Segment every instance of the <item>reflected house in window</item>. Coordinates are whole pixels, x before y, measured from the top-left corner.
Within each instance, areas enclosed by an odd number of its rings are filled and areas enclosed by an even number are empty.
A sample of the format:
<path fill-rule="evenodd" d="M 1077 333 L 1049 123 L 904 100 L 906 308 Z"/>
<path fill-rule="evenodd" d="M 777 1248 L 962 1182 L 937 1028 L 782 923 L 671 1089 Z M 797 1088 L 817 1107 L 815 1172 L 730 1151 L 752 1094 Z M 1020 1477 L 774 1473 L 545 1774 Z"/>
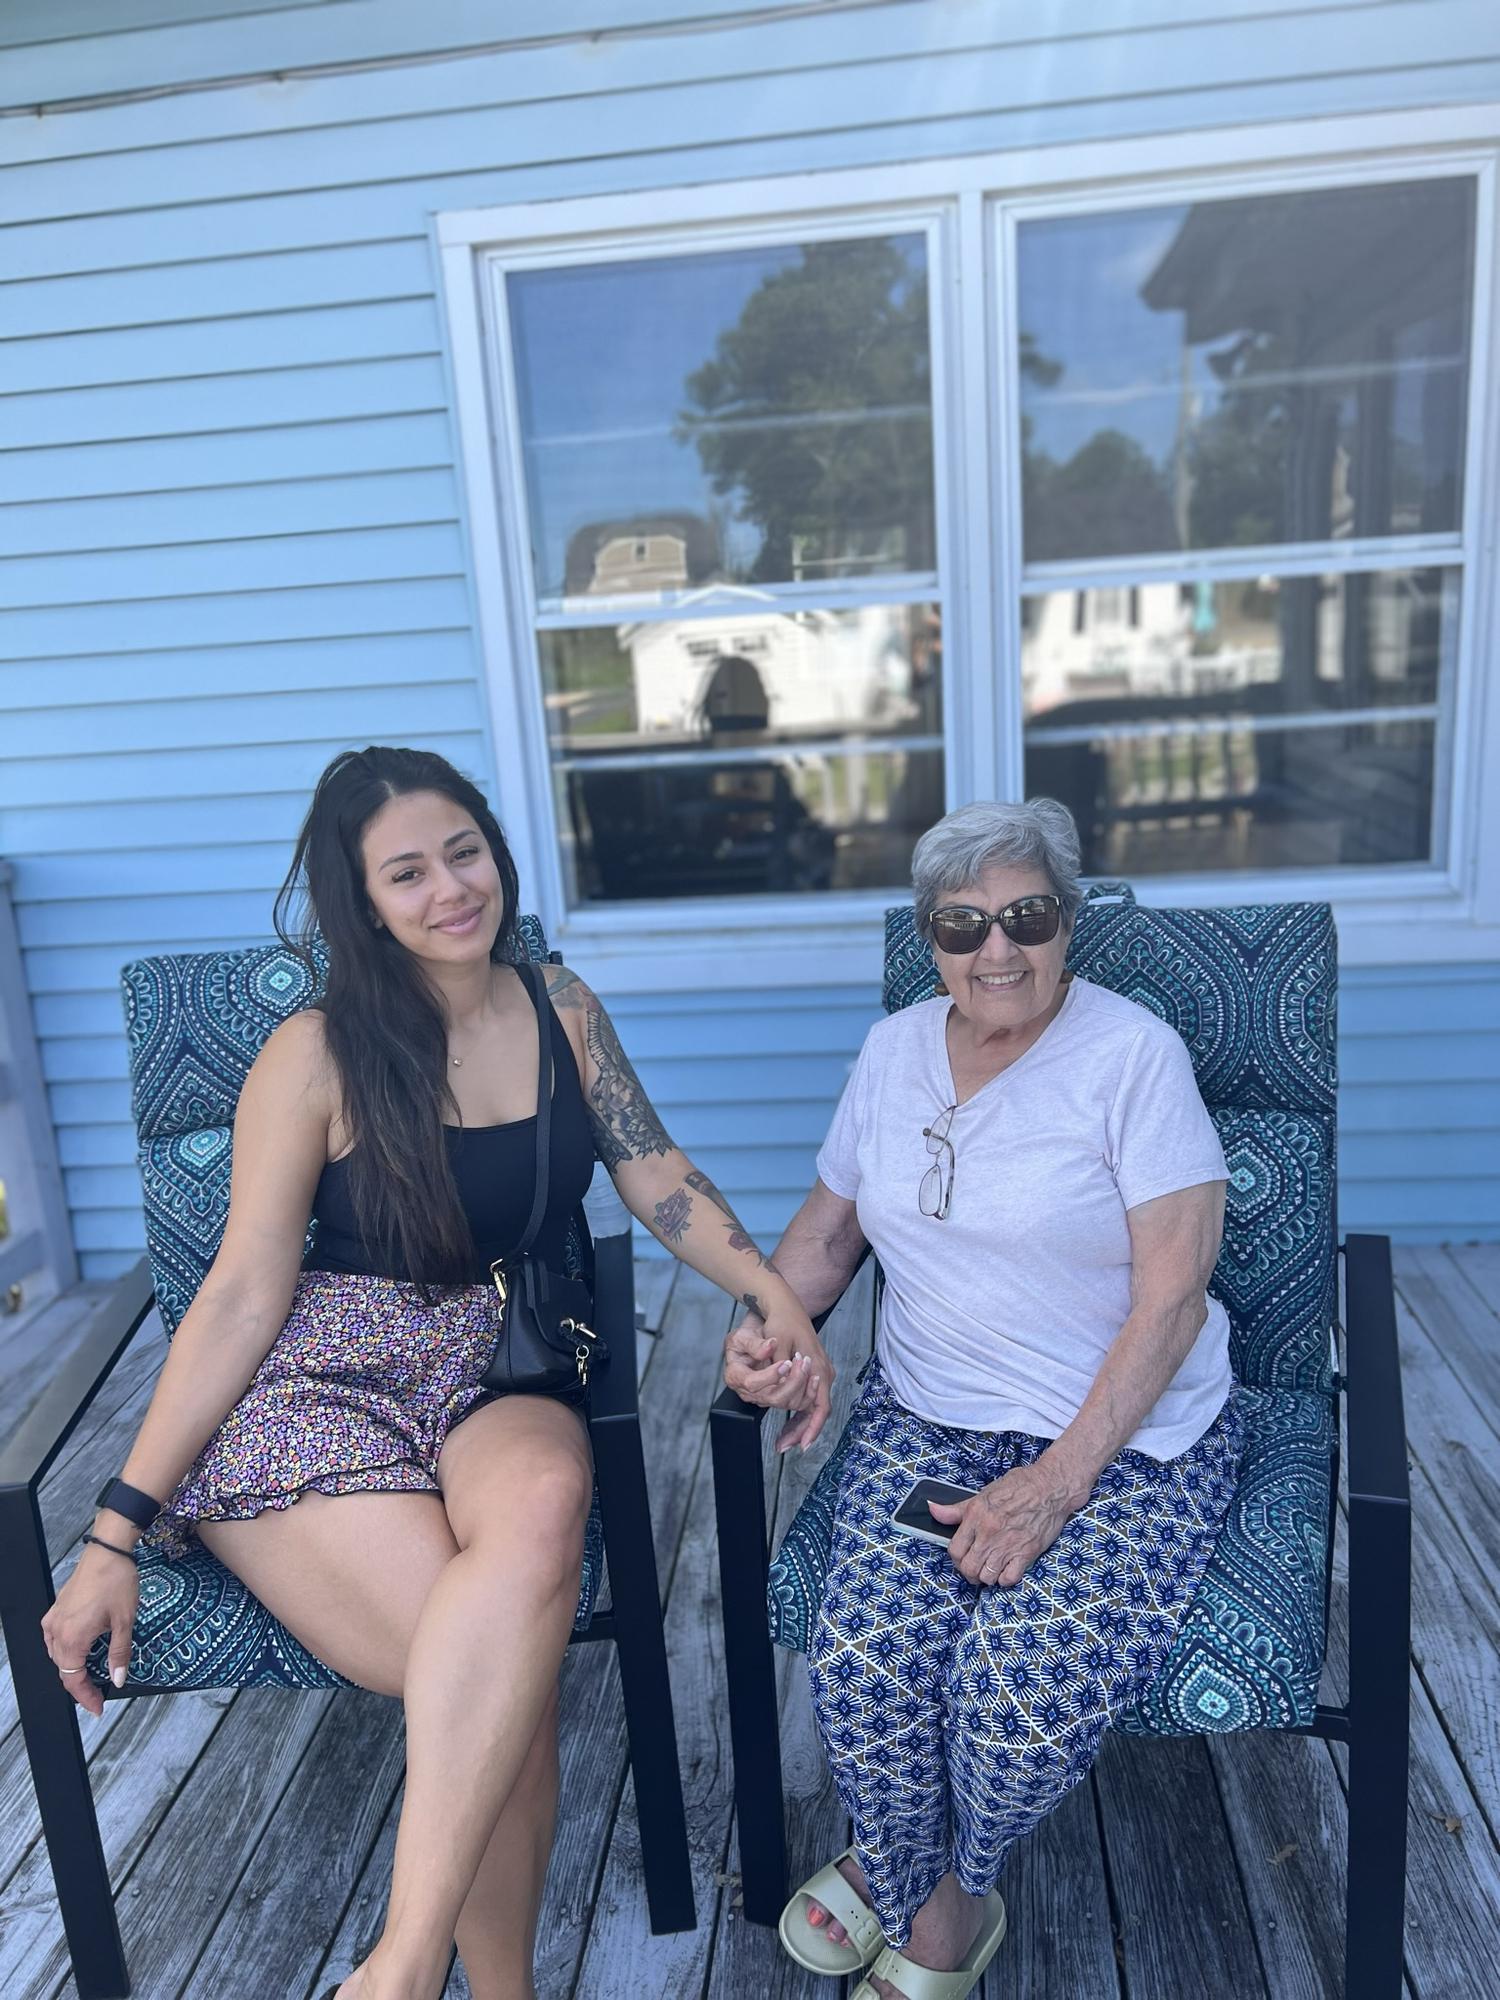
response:
<path fill-rule="evenodd" d="M 841 611 L 767 609 L 762 591 L 722 586 L 684 596 L 677 619 L 623 623 L 609 636 L 628 666 L 629 727 L 574 745 L 570 789 L 593 893 L 606 898 L 651 893 L 779 893 L 855 885 L 887 878 L 911 817 L 929 805 L 911 794 L 924 778 L 892 744 L 906 741 L 936 703 L 937 686 L 909 635 L 910 607 L 870 606 Z"/>
<path fill-rule="evenodd" d="M 675 513 L 590 524 L 578 530 L 569 540 L 566 552 L 564 590 L 568 598 L 627 595 L 683 590 L 716 574 L 718 544 L 711 524 L 696 513 Z"/>
<path fill-rule="evenodd" d="M 1138 211 L 1114 219 L 1107 237 L 1094 218 L 1038 226 L 1031 269 L 1037 331 L 1022 337 L 1027 560 L 1072 565 L 1072 589 L 1030 590 L 1021 619 L 1028 787 L 1066 797 L 1083 826 L 1088 867 L 1128 873 L 1421 861 L 1433 854 L 1435 731 L 1452 575 L 1367 550 L 1411 536 L 1453 533 L 1462 481 L 1473 197 L 1464 183 L 1440 179 L 1385 188 L 1327 188 Z M 1177 579 L 1161 560 L 1179 549 L 1197 558 Z M 1048 322 L 1043 284 L 1066 301 Z M 1280 568 L 1280 546 L 1307 565 Z"/>
<path fill-rule="evenodd" d="M 618 643 L 630 656 L 639 728 L 643 735 L 687 738 L 763 732 L 781 742 L 842 733 L 848 729 L 887 729 L 915 721 L 920 714 L 906 642 L 903 608 L 880 606 L 848 611 L 747 611 L 724 617 L 684 618 L 670 623 L 622 625 Z M 715 601 L 727 595 L 754 600 L 754 592 L 713 592 Z"/>

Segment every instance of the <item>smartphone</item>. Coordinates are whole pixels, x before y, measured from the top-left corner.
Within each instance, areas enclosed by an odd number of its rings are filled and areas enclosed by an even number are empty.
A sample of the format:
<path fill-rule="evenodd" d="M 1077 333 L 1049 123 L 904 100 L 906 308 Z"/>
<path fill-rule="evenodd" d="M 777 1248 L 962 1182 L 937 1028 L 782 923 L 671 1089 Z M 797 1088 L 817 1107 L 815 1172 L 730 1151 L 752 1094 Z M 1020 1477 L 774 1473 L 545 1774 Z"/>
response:
<path fill-rule="evenodd" d="M 975 1497 L 975 1490 L 924 1477 L 914 1483 L 892 1514 L 892 1523 L 898 1531 L 940 1546 L 946 1546 L 958 1524 L 945 1524 L 933 1518 L 928 1502 L 950 1505 Z"/>

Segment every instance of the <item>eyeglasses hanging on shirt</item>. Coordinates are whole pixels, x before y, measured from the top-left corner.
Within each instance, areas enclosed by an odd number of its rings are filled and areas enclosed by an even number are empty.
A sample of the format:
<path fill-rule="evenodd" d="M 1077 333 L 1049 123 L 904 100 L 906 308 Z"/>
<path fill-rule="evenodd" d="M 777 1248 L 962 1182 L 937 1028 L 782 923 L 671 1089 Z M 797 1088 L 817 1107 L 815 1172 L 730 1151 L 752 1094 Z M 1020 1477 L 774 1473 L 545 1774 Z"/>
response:
<path fill-rule="evenodd" d="M 933 1158 L 933 1163 L 924 1174 L 919 1186 L 919 1212 L 938 1221 L 947 1219 L 951 1202 L 956 1168 L 956 1154 L 948 1135 L 957 1107 L 956 1101 L 944 1109 L 923 1132 L 927 1151 Z"/>

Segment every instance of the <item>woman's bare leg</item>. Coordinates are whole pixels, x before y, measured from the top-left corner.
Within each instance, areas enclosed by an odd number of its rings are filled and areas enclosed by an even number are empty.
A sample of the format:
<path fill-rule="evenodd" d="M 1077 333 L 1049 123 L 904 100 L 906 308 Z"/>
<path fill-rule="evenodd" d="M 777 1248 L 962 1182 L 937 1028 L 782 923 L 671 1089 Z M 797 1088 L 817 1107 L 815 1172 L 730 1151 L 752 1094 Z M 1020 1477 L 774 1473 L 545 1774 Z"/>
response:
<path fill-rule="evenodd" d="M 438 2000 L 455 1931 L 471 1939 L 465 1966 L 481 2000 L 531 2000 L 530 1944 L 555 1809 L 555 1688 L 576 1599 L 592 1474 L 584 1428 L 568 1409 L 540 1398 L 512 1398 L 477 1411 L 451 1434 L 439 1467 L 443 1498 L 410 1495 L 308 1496 L 287 1512 L 203 1529 L 204 1540 L 320 1658 L 365 1686 L 404 1694 L 407 1717 L 407 1778 L 386 1928 L 372 1955 L 340 1990 L 344 2000 Z M 502 1813 L 518 1785 L 517 1811 L 501 1828 Z"/>

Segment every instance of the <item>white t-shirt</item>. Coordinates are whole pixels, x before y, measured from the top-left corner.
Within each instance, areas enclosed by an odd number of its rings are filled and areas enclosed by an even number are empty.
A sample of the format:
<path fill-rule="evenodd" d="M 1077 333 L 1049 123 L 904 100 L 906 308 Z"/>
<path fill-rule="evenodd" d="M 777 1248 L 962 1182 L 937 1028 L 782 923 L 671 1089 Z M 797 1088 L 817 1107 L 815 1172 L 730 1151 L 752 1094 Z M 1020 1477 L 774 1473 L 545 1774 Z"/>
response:
<path fill-rule="evenodd" d="M 868 1034 L 817 1161 L 818 1175 L 833 1192 L 856 1203 L 859 1224 L 882 1263 L 885 1279 L 876 1348 L 896 1398 L 915 1413 L 946 1426 L 1056 1437 L 1075 1417 L 1130 1310 L 1131 1246 L 1126 1210 L 1162 1195 L 1228 1176 L 1223 1152 L 1196 1085 L 1187 1048 L 1173 1029 L 1137 1003 L 1074 977 L 1056 1015 L 1032 1047 L 955 1111 L 948 1129 L 955 1159 L 949 1215 L 941 1221 L 919 1212 L 918 1187 L 933 1161 L 922 1134 L 956 1098 L 946 1041 L 947 998 L 914 1005 L 878 1022 Z M 1128 1444 L 1161 1460 L 1176 1457 L 1197 1441 L 1220 1411 L 1231 1385 L 1225 1309 L 1210 1297 L 1207 1320 L 1183 1365 Z"/>

